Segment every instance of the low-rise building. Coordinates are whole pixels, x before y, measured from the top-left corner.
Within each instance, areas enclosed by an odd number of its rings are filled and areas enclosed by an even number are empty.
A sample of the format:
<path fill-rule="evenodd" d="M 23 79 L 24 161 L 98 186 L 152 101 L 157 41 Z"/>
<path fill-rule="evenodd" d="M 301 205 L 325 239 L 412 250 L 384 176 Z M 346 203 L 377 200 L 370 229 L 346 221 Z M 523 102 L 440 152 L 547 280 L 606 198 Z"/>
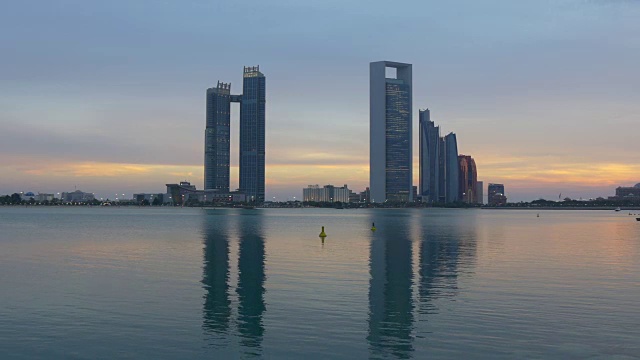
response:
<path fill-rule="evenodd" d="M 164 203 L 170 203 L 174 205 L 182 205 L 190 201 L 207 202 L 246 202 L 246 195 L 243 193 L 238 191 L 234 192 L 222 192 L 216 189 L 212 190 L 197 190 L 195 186 L 185 181 L 178 184 L 166 184 L 168 193 L 163 196 Z"/>
<path fill-rule="evenodd" d="M 37 197 L 33 192 L 21 192 L 20 195 L 21 200 L 24 201 L 36 200 L 36 196 Z"/>
<path fill-rule="evenodd" d="M 491 206 L 504 206 L 507 202 L 507 198 L 505 194 L 505 188 L 503 184 L 496 184 L 490 183 L 488 186 L 488 204 Z"/>
<path fill-rule="evenodd" d="M 76 190 L 72 192 L 63 192 L 61 195 L 61 200 L 64 202 L 88 202 L 96 199 L 93 193 L 88 193 L 78 190 Z"/>
<path fill-rule="evenodd" d="M 370 190 L 368 186 L 364 191 L 360 193 L 360 201 L 366 203 L 370 203 Z"/>
<path fill-rule="evenodd" d="M 616 188 L 616 193 L 615 198 L 620 199 L 634 199 L 632 200 L 640 199 L 640 183 L 639 183 L 632 187 L 620 187 Z"/>
<path fill-rule="evenodd" d="M 332 185 L 326 185 L 321 188 L 319 185 L 310 185 L 306 188 L 303 189 L 303 202 L 341 202 L 346 203 L 350 201 L 350 194 L 351 192 L 346 184 L 342 187 L 336 187 Z"/>
<path fill-rule="evenodd" d="M 150 203 L 157 202 L 164 203 L 164 198 L 165 194 L 159 193 L 141 193 L 137 194 L 133 194 L 133 201 L 137 203 L 140 203 L 146 200 Z"/>

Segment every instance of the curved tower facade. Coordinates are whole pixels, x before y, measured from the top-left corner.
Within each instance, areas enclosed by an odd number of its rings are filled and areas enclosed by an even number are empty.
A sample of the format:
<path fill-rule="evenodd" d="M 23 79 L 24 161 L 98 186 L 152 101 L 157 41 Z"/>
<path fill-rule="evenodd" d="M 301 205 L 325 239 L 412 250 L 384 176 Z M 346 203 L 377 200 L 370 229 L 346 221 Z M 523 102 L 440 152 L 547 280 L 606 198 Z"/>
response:
<path fill-rule="evenodd" d="M 472 204 L 477 202 L 478 191 L 477 170 L 475 161 L 471 156 L 463 155 L 458 155 L 459 171 L 459 199 L 464 202 Z"/>
<path fill-rule="evenodd" d="M 444 137 L 444 166 L 446 193 L 446 202 L 449 203 L 459 201 L 459 194 L 458 190 L 459 180 L 458 152 L 457 147 L 457 139 L 455 133 L 451 133 Z"/>
<path fill-rule="evenodd" d="M 430 119 L 430 110 L 419 110 L 419 191 L 423 202 L 430 203 L 434 203 L 439 201 L 440 172 L 439 169 L 440 145 L 440 129 Z"/>

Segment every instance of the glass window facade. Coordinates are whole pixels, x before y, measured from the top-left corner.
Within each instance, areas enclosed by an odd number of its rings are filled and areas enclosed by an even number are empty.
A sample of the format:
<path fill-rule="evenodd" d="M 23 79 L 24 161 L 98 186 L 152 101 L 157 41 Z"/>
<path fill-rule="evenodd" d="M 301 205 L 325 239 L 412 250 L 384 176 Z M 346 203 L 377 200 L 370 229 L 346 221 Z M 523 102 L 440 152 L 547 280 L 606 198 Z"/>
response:
<path fill-rule="evenodd" d="M 241 103 L 240 124 L 240 190 L 246 194 L 248 201 L 254 201 L 260 203 L 264 202 L 265 194 L 265 116 L 266 94 L 266 78 L 254 67 L 245 68 L 243 84 L 243 94 Z"/>
<path fill-rule="evenodd" d="M 214 189 L 218 189 L 225 192 L 229 192 L 230 164 L 230 84 L 218 83 L 217 87 L 208 89 L 206 97 L 206 118 L 205 141 L 205 189 L 209 190 Z"/>
<path fill-rule="evenodd" d="M 386 168 L 385 172 L 386 180 L 386 195 L 387 201 L 398 202 L 404 202 L 409 201 L 410 196 L 409 192 L 412 186 L 411 175 L 411 168 L 412 164 L 410 143 L 411 145 L 411 110 L 410 106 L 411 88 L 401 80 L 395 79 L 387 79 L 386 86 L 386 128 L 385 132 L 386 150 Z"/>
<path fill-rule="evenodd" d="M 229 192 L 230 180 L 230 102 L 240 102 L 240 158 L 239 181 L 240 191 L 246 195 L 247 201 L 261 203 L 265 200 L 265 130 L 266 80 L 264 75 L 260 72 L 258 67 L 244 67 L 243 95 L 230 95 L 230 84 L 220 83 L 215 87 L 207 90 L 207 101 L 205 143 L 205 190 L 212 190 L 217 189 L 224 192 Z"/>

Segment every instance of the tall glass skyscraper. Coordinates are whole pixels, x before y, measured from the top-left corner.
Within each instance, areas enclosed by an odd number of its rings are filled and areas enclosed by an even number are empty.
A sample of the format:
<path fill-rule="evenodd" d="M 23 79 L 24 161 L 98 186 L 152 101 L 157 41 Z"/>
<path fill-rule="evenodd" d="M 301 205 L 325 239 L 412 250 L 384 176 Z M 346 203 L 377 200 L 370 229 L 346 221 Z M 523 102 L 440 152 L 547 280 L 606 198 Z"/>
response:
<path fill-rule="evenodd" d="M 459 201 L 459 174 L 458 155 L 456 134 L 451 133 L 444 137 L 444 157 L 445 175 L 446 197 L 445 201 L 448 203 Z"/>
<path fill-rule="evenodd" d="M 240 139 L 239 144 L 240 152 L 239 190 L 246 194 L 247 201 L 261 203 L 265 200 L 265 133 L 266 79 L 257 67 L 244 67 L 243 82 L 243 88 L 244 94 L 231 96 L 229 84 L 219 82 L 215 88 L 207 89 L 207 102 L 205 140 L 205 190 L 217 190 L 228 193 L 230 184 L 230 102 L 240 102 Z"/>
<path fill-rule="evenodd" d="M 440 130 L 430 118 L 430 110 L 419 110 L 419 177 L 420 193 L 423 202 L 430 203 L 439 202 L 440 173 L 439 169 L 440 145 Z"/>
<path fill-rule="evenodd" d="M 217 87 L 207 89 L 206 96 L 206 118 L 205 141 L 205 190 L 211 190 L 217 189 L 223 192 L 229 192 L 230 166 L 230 89 L 231 84 L 218 82 Z"/>
<path fill-rule="evenodd" d="M 259 67 L 245 67 L 243 78 L 243 93 L 241 102 L 240 121 L 240 167 L 239 171 L 240 181 L 240 190 L 246 194 L 248 201 L 262 203 L 265 199 L 265 131 L 266 77 L 259 71 Z"/>
<path fill-rule="evenodd" d="M 401 202 L 412 201 L 412 128 L 411 124 L 412 114 L 412 65 L 394 62 L 382 61 L 370 63 L 370 179 L 371 201 L 381 203 L 386 201 Z M 387 68 L 392 68 L 396 70 L 396 77 L 387 77 Z"/>

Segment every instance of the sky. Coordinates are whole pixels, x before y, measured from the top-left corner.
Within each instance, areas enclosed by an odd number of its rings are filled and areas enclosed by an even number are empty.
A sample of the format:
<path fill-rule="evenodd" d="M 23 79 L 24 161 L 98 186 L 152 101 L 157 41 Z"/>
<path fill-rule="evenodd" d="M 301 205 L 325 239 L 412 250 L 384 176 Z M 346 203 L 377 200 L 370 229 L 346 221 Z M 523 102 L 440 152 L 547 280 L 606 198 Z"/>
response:
<path fill-rule="evenodd" d="M 302 188 L 310 184 L 348 184 L 354 191 L 363 191 L 369 180 L 369 62 L 384 60 L 413 63 L 414 145 L 415 183 L 418 179 L 417 109 L 430 108 L 433 119 L 444 133 L 457 133 L 459 153 L 475 157 L 479 180 L 504 184 L 510 201 L 563 197 L 584 198 L 614 195 L 614 187 L 640 183 L 640 35 L 640 0 L 504 0 L 402 1 L 272 0 L 268 1 L 164 0 L 29 0 L 4 2 L 0 22 L 0 195 L 19 191 L 58 192 L 80 189 L 104 197 L 141 192 L 165 192 L 165 184 L 188 180 L 202 189 L 206 89 L 221 81 L 232 83 L 232 93 L 241 93 L 242 67 L 258 65 L 267 78 L 267 199 L 284 200 L 302 196 Z M 238 187 L 238 105 L 232 106 L 232 188 Z"/>

